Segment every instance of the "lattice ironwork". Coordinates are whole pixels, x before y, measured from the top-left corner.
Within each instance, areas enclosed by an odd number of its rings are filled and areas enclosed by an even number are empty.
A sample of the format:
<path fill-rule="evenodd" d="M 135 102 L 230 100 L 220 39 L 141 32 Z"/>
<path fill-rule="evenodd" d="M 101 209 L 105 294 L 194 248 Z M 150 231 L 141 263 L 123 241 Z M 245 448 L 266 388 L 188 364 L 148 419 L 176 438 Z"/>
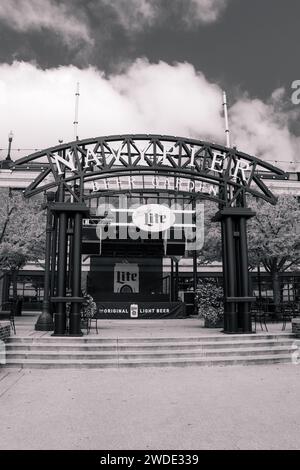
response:
<path fill-rule="evenodd" d="M 87 197 L 114 192 L 172 192 L 193 195 L 194 197 L 207 198 L 228 206 L 233 206 L 241 195 L 248 193 L 274 204 L 276 199 L 264 182 L 261 176 L 262 173 L 272 176 L 284 175 L 284 171 L 257 158 L 234 149 L 208 142 L 171 136 L 151 135 L 119 135 L 92 138 L 63 144 L 34 153 L 16 161 L 13 168 L 28 167 L 32 162 L 41 164 L 41 172 L 24 192 L 26 197 L 63 185 L 76 201 L 82 201 Z M 165 178 L 165 184 L 160 187 L 155 184 L 158 178 Z M 116 187 L 111 186 L 114 179 Z"/>

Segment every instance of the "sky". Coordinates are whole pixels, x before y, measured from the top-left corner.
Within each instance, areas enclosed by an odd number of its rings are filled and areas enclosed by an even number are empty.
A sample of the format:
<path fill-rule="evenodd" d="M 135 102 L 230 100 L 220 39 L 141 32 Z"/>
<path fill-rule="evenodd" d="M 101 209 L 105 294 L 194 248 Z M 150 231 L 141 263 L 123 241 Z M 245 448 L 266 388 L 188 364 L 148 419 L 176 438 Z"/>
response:
<path fill-rule="evenodd" d="M 0 0 L 0 159 L 5 158 L 9 131 L 14 131 L 13 159 L 33 150 L 57 145 L 59 138 L 66 142 L 74 139 L 74 115 L 76 83 L 80 82 L 79 118 L 78 133 L 80 138 L 123 133 L 155 133 L 197 138 L 224 144 L 225 140 L 222 104 L 222 90 L 226 90 L 228 96 L 231 143 L 240 150 L 254 155 L 291 171 L 300 171 L 300 104 L 293 104 L 291 83 L 300 78 L 298 46 L 300 42 L 300 0 L 35 0 Z"/>

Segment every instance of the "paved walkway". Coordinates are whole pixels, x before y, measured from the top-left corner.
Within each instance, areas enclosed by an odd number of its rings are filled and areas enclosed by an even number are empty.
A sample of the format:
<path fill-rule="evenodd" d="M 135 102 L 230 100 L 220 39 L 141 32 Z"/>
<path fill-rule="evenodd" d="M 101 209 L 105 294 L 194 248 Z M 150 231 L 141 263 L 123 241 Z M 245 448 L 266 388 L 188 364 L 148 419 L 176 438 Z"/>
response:
<path fill-rule="evenodd" d="M 300 449 L 300 366 L 290 365 L 169 369 L 88 370 L 41 370 L 23 371 L 0 369 L 0 449 L 143 449 Z"/>
<path fill-rule="evenodd" d="M 214 335 L 218 334 L 223 335 L 220 329 L 209 329 L 203 327 L 203 320 L 193 317 L 192 318 L 180 319 L 140 320 L 130 319 L 132 320 L 98 320 L 99 333 L 98 337 L 112 338 L 123 337 L 180 337 L 206 335 Z M 44 332 L 38 332 L 34 330 L 34 325 L 37 319 L 37 315 L 25 315 L 27 316 L 15 317 L 17 336 L 31 336 L 35 337 L 48 336 L 52 333 Z M 282 323 L 269 323 L 268 326 L 269 333 L 276 334 L 281 333 Z M 257 334 L 265 334 L 267 331 L 262 331 L 257 324 Z M 288 324 L 285 331 L 287 333 L 291 333 L 291 324 Z M 93 327 L 89 335 L 97 335 L 93 323 Z"/>
<path fill-rule="evenodd" d="M 155 449 L 300 449 L 300 365 L 282 364 L 283 365 L 251 366 L 170 368 L 74 370 L 32 370 L 0 369 L 0 449 Z M 101 321 L 99 337 L 133 336 L 197 336 L 203 334 L 224 334 L 202 328 L 199 319 L 192 318 L 184 320 L 161 320 Z M 49 333 L 35 332 L 33 328 L 36 317 L 17 317 L 17 335 L 48 335 Z M 281 324 L 271 324 L 269 331 L 273 333 L 281 331 Z"/>

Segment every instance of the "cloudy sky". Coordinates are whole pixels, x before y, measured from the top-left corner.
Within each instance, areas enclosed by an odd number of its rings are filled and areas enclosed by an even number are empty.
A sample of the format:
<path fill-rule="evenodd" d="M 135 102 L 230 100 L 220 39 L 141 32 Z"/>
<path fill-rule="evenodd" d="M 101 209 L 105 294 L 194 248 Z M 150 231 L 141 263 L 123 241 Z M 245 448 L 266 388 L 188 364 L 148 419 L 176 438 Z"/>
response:
<path fill-rule="evenodd" d="M 42 148 L 54 145 L 62 138 L 65 142 L 73 139 L 74 108 L 76 83 L 80 81 L 79 126 L 79 137 L 83 138 L 100 135 L 143 132 L 187 136 L 224 143 L 224 127 L 222 113 L 222 90 L 226 89 L 228 96 L 232 144 L 242 150 L 290 169 L 297 168 L 285 162 L 300 162 L 300 107 L 291 103 L 291 83 L 300 78 L 298 46 L 300 42 L 300 0 L 29 0 L 0 0 L 0 149 L 0 158 L 4 158 L 8 132 L 14 131 L 14 148 Z M 13 156 L 17 158 L 22 153 L 15 151 Z"/>

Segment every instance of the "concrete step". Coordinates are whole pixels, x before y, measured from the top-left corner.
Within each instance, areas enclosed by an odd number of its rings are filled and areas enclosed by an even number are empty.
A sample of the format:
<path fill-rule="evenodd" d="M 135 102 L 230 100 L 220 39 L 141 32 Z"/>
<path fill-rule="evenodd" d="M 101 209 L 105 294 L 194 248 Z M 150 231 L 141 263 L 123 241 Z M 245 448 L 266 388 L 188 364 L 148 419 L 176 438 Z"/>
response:
<path fill-rule="evenodd" d="M 280 338 L 276 339 L 258 339 L 254 341 L 227 341 L 193 342 L 179 341 L 175 343 L 161 342 L 157 340 L 150 343 L 119 343 L 116 342 L 101 344 L 101 340 L 96 343 L 66 343 L 55 341 L 48 343 L 37 341 L 30 343 L 21 343 L 11 340 L 6 346 L 6 350 L 15 352 L 38 351 L 96 351 L 104 351 L 109 352 L 120 351 L 137 351 L 167 349 L 174 350 L 187 349 L 191 350 L 206 349 L 215 349 L 229 347 L 241 348 L 246 347 L 260 347 L 287 346 L 292 343 L 291 338 Z"/>
<path fill-rule="evenodd" d="M 253 341 L 264 339 L 282 339 L 295 338 L 292 334 L 287 333 L 273 334 L 264 333 L 243 335 L 239 334 L 235 335 L 201 335 L 194 337 L 185 336 L 177 337 L 156 337 L 152 336 L 144 337 L 121 337 L 117 338 L 113 337 L 102 337 L 101 335 L 77 337 L 62 337 L 58 336 L 54 337 L 46 333 L 45 336 L 36 337 L 38 336 L 12 336 L 9 341 L 9 342 L 30 344 L 35 342 L 42 343 L 50 343 L 59 342 L 65 344 L 71 343 L 82 344 L 89 343 L 87 344 L 92 344 L 100 342 L 103 343 L 142 343 L 140 344 L 155 342 L 198 342 L 209 342 L 214 341 L 218 342 L 231 341 L 244 341 L 248 340 Z"/>
<path fill-rule="evenodd" d="M 48 334 L 41 337 L 11 337 L 6 346 L 6 366 L 24 368 L 77 368 L 134 367 L 152 367 L 206 365 L 257 364 L 263 364 L 276 362 L 291 362 L 291 354 L 294 350 L 293 344 L 295 336 L 285 333 L 280 334 L 232 335 L 203 335 L 196 337 L 142 337 L 104 338 L 100 336 L 70 337 L 53 337 Z"/>
<path fill-rule="evenodd" d="M 6 362 L 8 367 L 28 368 L 51 369 L 74 368 L 72 369 L 85 368 L 120 368 L 143 367 L 171 367 L 214 366 L 267 364 L 284 363 L 291 363 L 291 358 L 290 354 L 279 354 L 277 355 L 269 354 L 253 356 L 246 357 L 244 356 L 230 356 L 226 358 L 216 357 L 207 358 L 207 357 L 196 358 L 192 357 L 165 359 L 160 358 L 147 360 L 142 358 L 134 360 L 103 360 L 99 361 L 81 360 L 35 360 L 33 359 L 15 360 L 10 359 Z"/>
<path fill-rule="evenodd" d="M 18 359 L 53 360 L 57 359 L 58 360 L 100 360 L 113 359 L 122 360 L 137 359 L 141 358 L 145 359 L 170 358 L 199 357 L 207 357 L 248 356 L 254 356 L 263 354 L 288 354 L 294 351 L 294 347 L 290 346 L 255 348 L 241 348 L 237 349 L 233 348 L 220 349 L 216 350 L 202 349 L 195 350 L 193 351 L 181 349 L 177 351 L 171 350 L 164 350 L 148 352 L 142 351 L 131 351 L 124 352 L 116 351 L 111 353 L 103 352 L 64 352 L 66 351 L 54 352 L 46 351 L 42 352 L 34 351 L 35 352 L 29 351 L 17 353 L 8 351 L 6 355 L 6 359 Z"/>

